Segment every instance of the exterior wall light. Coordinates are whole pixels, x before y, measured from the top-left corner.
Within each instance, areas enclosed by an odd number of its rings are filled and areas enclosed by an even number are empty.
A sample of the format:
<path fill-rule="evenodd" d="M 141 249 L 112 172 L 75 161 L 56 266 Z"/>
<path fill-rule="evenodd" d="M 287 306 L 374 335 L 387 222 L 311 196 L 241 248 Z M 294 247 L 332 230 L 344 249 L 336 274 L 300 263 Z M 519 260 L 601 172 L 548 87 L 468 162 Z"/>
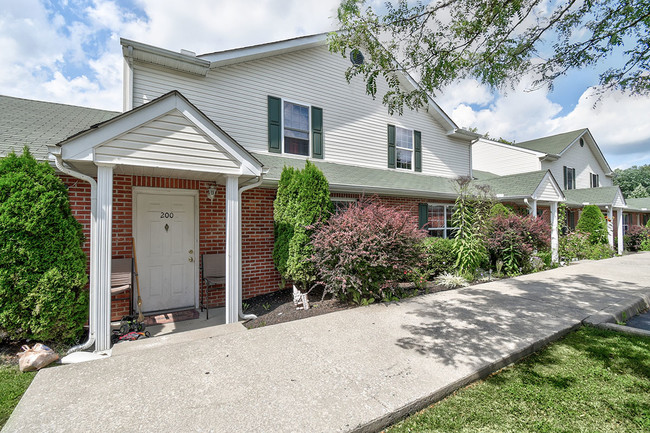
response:
<path fill-rule="evenodd" d="M 211 184 L 208 190 L 207 195 L 211 202 L 213 201 L 216 194 L 216 182 Z"/>

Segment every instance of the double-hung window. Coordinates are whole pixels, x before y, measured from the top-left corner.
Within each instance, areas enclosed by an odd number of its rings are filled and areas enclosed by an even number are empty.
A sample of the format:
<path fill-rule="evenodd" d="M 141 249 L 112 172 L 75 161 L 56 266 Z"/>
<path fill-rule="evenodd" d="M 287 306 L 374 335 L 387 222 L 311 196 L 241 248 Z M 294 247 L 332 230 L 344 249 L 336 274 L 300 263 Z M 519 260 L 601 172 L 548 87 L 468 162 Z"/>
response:
<path fill-rule="evenodd" d="M 565 190 L 576 189 L 576 185 L 575 168 L 571 168 L 566 166 L 563 167 L 564 171 L 564 188 Z"/>
<path fill-rule="evenodd" d="M 284 147 L 283 152 L 296 155 L 309 156 L 310 140 L 310 120 L 309 107 L 286 101 L 284 101 L 283 118 L 284 135 L 283 137 Z"/>
<path fill-rule="evenodd" d="M 458 228 L 453 227 L 452 220 L 454 205 L 450 204 L 428 204 L 428 223 L 427 228 L 431 237 L 454 238 Z"/>
<path fill-rule="evenodd" d="M 597 174 L 591 173 L 590 178 L 590 184 L 591 188 L 595 188 L 600 186 L 599 183 L 599 175 Z"/>
<path fill-rule="evenodd" d="M 333 214 L 337 215 L 337 214 L 345 212 L 347 209 L 358 201 L 357 199 L 351 198 L 335 197 L 331 199 L 333 206 Z"/>
<path fill-rule="evenodd" d="M 396 168 L 401 169 L 412 170 L 413 164 L 413 131 L 405 128 L 395 127 L 396 135 L 395 139 L 396 153 Z"/>

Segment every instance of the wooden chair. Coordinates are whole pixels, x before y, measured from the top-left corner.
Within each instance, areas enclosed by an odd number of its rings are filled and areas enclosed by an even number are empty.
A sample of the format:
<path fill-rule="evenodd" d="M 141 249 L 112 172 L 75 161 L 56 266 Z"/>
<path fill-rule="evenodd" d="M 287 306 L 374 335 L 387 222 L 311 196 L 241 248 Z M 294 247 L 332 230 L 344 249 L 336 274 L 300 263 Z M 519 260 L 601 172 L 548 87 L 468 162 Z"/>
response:
<path fill-rule="evenodd" d="M 133 260 L 132 258 L 124 258 L 122 259 L 112 259 L 111 268 L 111 295 L 119 294 L 129 290 L 129 309 L 132 310 L 133 298 L 133 279 L 134 275 Z"/>
<path fill-rule="evenodd" d="M 206 311 L 206 319 L 209 319 L 209 310 L 206 305 L 207 299 L 207 292 L 208 290 L 217 286 L 222 286 L 225 284 L 226 268 L 226 254 L 222 253 L 216 254 L 203 254 L 201 258 L 201 273 L 204 285 L 203 289 L 201 291 L 200 307 L 202 312 L 205 307 Z M 204 296 L 204 291 L 206 292 Z"/>

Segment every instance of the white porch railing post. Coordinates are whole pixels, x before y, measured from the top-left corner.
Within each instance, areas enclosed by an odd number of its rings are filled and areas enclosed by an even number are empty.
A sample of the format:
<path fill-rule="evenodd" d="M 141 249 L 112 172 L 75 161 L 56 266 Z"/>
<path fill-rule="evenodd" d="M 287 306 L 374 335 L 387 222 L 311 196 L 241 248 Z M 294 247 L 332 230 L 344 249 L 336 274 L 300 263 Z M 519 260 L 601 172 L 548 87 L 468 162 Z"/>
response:
<path fill-rule="evenodd" d="M 97 182 L 97 263 L 96 267 L 97 273 L 97 320 L 96 324 L 97 330 L 95 352 L 101 352 L 110 349 L 111 290 L 112 229 L 112 206 L 113 184 L 113 165 L 98 165 Z"/>
<path fill-rule="evenodd" d="M 617 233 L 618 254 L 621 255 L 623 254 L 623 244 L 624 246 L 623 239 L 623 209 L 621 208 L 617 208 Z"/>
<path fill-rule="evenodd" d="M 610 205 L 607 209 L 607 219 L 608 217 L 607 223 L 608 243 L 613 250 L 614 246 L 614 242 L 613 223 L 613 209 Z"/>
<path fill-rule="evenodd" d="M 556 263 L 559 261 L 559 245 L 558 222 L 558 202 L 551 202 L 551 241 L 552 261 Z"/>
<path fill-rule="evenodd" d="M 227 176 L 226 185 L 226 274 L 225 293 L 226 323 L 234 323 L 238 321 L 238 294 L 237 287 L 239 279 L 240 266 L 239 241 L 240 237 L 239 210 L 239 188 L 237 176 Z"/>

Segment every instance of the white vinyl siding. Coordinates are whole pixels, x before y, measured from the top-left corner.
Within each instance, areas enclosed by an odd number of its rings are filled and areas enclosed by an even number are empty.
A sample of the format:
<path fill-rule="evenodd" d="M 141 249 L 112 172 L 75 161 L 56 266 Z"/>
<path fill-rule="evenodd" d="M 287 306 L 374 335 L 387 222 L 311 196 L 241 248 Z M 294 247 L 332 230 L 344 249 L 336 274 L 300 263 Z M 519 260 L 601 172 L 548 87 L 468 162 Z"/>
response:
<path fill-rule="evenodd" d="M 472 161 L 473 169 L 493 173 L 501 176 L 536 171 L 541 170 L 541 164 L 538 156 L 528 151 L 522 150 L 510 145 L 502 144 L 494 144 L 481 140 L 479 140 L 472 145 Z"/>
<path fill-rule="evenodd" d="M 591 188 L 591 174 L 598 174 L 600 187 L 613 186 L 612 178 L 606 176 L 604 171 L 593 154 L 590 147 L 586 144 L 582 148 L 577 141 L 571 147 L 566 150 L 558 160 L 554 161 L 542 161 L 542 169 L 549 169 L 563 188 L 563 166 L 575 168 L 576 174 L 576 189 Z M 589 139 L 585 137 L 585 141 Z"/>
<path fill-rule="evenodd" d="M 95 152 L 97 162 L 119 164 L 131 166 L 140 166 L 194 171 L 227 172 L 237 173 L 239 169 L 238 163 L 233 160 L 221 149 L 178 112 L 176 112 L 147 123 L 98 147 Z"/>
<path fill-rule="evenodd" d="M 535 199 L 542 201 L 557 201 L 561 199 L 561 195 L 556 190 L 553 185 L 549 178 L 547 179 L 544 185 L 541 185 L 537 192 Z"/>
<path fill-rule="evenodd" d="M 323 141 L 326 147 L 325 161 L 329 162 L 358 165 L 385 169 L 387 159 L 386 136 L 386 124 L 404 124 L 422 133 L 422 172 L 431 175 L 450 177 L 469 174 L 470 154 L 469 143 L 446 136 L 447 131 L 424 109 L 417 111 L 405 110 L 403 116 L 390 117 L 380 97 L 374 100 L 366 94 L 362 81 L 355 79 L 350 85 L 345 81 L 344 72 L 350 60 L 328 52 L 326 47 L 322 46 L 226 66 L 210 71 L 207 77 L 196 77 L 136 62 L 134 66 L 134 108 L 172 90 L 177 90 L 181 93 L 245 148 L 252 152 L 267 152 L 267 95 L 279 95 L 288 100 L 307 101 L 323 109 Z M 386 91 L 386 84 L 378 83 L 378 95 Z"/>

